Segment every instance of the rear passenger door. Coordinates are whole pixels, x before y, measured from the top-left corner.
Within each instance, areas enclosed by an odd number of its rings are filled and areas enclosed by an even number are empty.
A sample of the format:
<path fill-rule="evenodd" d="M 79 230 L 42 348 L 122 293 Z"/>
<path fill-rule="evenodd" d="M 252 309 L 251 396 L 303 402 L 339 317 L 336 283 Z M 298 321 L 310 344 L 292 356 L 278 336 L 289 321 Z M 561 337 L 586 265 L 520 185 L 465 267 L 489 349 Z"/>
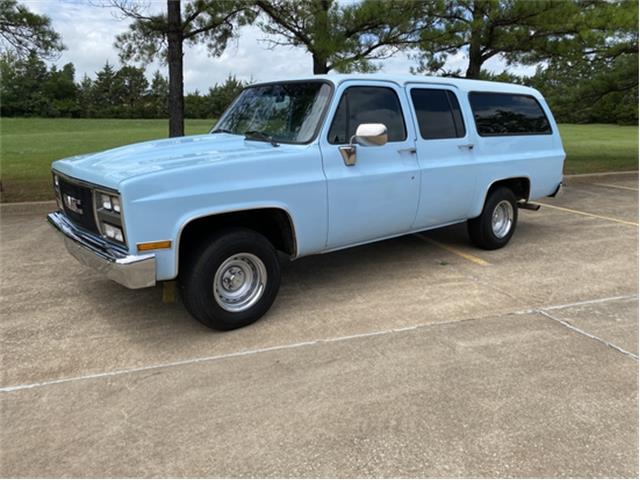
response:
<path fill-rule="evenodd" d="M 417 132 L 416 145 L 419 165 L 421 172 L 421 194 L 414 229 L 431 227 L 466 220 L 475 197 L 477 171 L 474 160 L 475 135 L 468 126 L 469 112 L 462 108 L 463 103 L 456 88 L 445 86 L 428 86 L 415 84 L 407 87 Z"/>

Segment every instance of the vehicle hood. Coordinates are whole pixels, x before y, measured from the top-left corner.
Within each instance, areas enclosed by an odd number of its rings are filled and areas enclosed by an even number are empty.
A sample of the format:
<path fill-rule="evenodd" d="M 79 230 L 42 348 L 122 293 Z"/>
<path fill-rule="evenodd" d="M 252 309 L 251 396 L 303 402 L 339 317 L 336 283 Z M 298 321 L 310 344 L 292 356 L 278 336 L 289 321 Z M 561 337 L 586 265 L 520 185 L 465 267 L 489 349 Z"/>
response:
<path fill-rule="evenodd" d="M 274 147 L 268 142 L 245 140 L 243 136 L 220 133 L 181 137 L 143 142 L 95 153 L 71 157 L 53 162 L 53 170 L 68 176 L 98 185 L 117 189 L 121 182 L 130 178 L 167 170 L 191 167 L 195 165 L 211 164 L 223 161 L 238 161 L 258 157 L 266 157 L 283 154 L 285 150 L 300 148 L 300 145 L 292 145 L 282 144 L 278 147 Z"/>

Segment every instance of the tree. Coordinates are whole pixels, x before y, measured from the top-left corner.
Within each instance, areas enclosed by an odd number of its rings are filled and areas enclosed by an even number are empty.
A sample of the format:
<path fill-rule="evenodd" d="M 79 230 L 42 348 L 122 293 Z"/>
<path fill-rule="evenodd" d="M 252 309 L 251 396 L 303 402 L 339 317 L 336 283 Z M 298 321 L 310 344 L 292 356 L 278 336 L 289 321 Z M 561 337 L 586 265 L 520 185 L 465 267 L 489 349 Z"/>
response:
<path fill-rule="evenodd" d="M 5 52 L 0 55 L 0 109 L 0 116 L 5 117 L 20 115 L 17 107 L 21 93 L 19 90 L 20 86 L 19 81 L 19 75 L 17 69 L 17 58 L 11 52 Z"/>
<path fill-rule="evenodd" d="M 331 70 L 344 71 L 368 71 L 376 68 L 370 61 L 387 58 L 405 46 L 415 33 L 412 25 L 410 13 L 417 9 L 418 2 L 390 2 L 383 0 L 366 0 L 356 3 L 339 3 L 334 0 L 256 0 L 255 4 L 266 17 L 260 24 L 261 29 L 266 33 L 276 38 L 268 41 L 273 45 L 287 45 L 304 47 L 312 56 L 314 74 L 325 74 Z"/>
<path fill-rule="evenodd" d="M 86 118 L 95 117 L 96 115 L 95 105 L 93 101 L 94 97 L 93 91 L 94 87 L 93 82 L 89 76 L 85 74 L 78 86 L 78 92 L 79 115 Z"/>
<path fill-rule="evenodd" d="M 47 115 L 56 117 L 60 116 L 65 117 L 77 116 L 79 112 L 78 95 L 78 88 L 74 81 L 75 73 L 75 66 L 71 63 L 66 63 L 60 71 L 56 66 L 52 66 L 42 87 L 43 95 L 48 99 L 50 111 Z"/>
<path fill-rule="evenodd" d="M 183 48 L 185 43 L 205 43 L 211 55 L 219 55 L 226 47 L 227 42 L 233 35 L 237 26 L 251 22 L 255 15 L 244 0 L 192 0 L 185 3 L 183 12 L 180 0 L 167 0 L 167 13 L 153 14 L 145 13 L 139 3 L 127 0 L 111 0 L 124 16 L 134 20 L 127 32 L 117 36 L 115 45 L 120 49 L 120 57 L 124 62 L 132 60 L 147 63 L 158 57 L 167 63 L 169 68 L 169 136 L 184 136 L 184 115 Z"/>
<path fill-rule="evenodd" d="M 418 46 L 421 50 L 417 72 L 441 72 L 446 74 L 461 75 L 461 71 L 447 71 L 443 69 L 448 56 L 464 50 L 467 54 L 468 62 L 464 76 L 468 78 L 479 78 L 483 65 L 491 58 L 501 56 L 511 63 L 533 63 L 580 49 L 583 45 L 601 42 L 607 37 L 593 21 L 606 7 L 607 2 L 600 0 L 433 0 L 421 3 L 423 10 L 416 19 L 421 31 Z"/>
<path fill-rule="evenodd" d="M 557 120 L 564 123 L 605 123 L 638 124 L 638 59 L 637 55 L 622 55 L 614 59 L 602 59 L 575 63 L 562 60 L 555 60 L 545 67 L 539 67 L 533 77 L 525 79 L 526 83 L 541 91 L 549 104 Z"/>
<path fill-rule="evenodd" d="M 96 73 L 96 78 L 93 83 L 92 94 L 92 102 L 94 106 L 96 116 L 101 117 L 110 117 L 114 115 L 118 102 L 115 93 L 115 88 L 116 70 L 107 61 L 102 69 Z"/>
<path fill-rule="evenodd" d="M 219 118 L 226 109 L 241 91 L 248 85 L 246 82 L 240 81 L 234 76 L 229 75 L 221 85 L 216 84 L 211 88 L 209 89 L 208 98 L 208 116 L 215 118 Z"/>
<path fill-rule="evenodd" d="M 524 81 L 543 92 L 557 116 L 564 122 L 597 122 L 638 123 L 638 4 L 632 0 L 613 0 L 605 2 L 593 2 L 589 5 L 581 4 L 584 8 L 581 14 L 583 23 L 591 29 L 582 34 L 582 41 L 539 64 L 535 76 Z"/>
<path fill-rule="evenodd" d="M 131 66 L 125 65 L 116 73 L 114 80 L 114 96 L 118 105 L 119 115 L 128 118 L 137 118 L 143 115 L 143 103 L 149 87 L 149 83 L 146 79 L 144 69 Z"/>
<path fill-rule="evenodd" d="M 65 48 L 61 41 L 61 36 L 52 29 L 50 19 L 46 16 L 33 13 L 25 6 L 18 4 L 16 0 L 0 0 L 0 49 L 4 52 L 11 52 L 18 57 L 26 57 L 30 52 L 34 52 L 41 57 L 51 58 Z"/>
<path fill-rule="evenodd" d="M 168 114 L 168 102 L 169 84 L 167 79 L 161 75 L 160 71 L 156 71 L 152 79 L 149 95 L 149 103 L 150 115 L 154 118 L 165 118 Z"/>

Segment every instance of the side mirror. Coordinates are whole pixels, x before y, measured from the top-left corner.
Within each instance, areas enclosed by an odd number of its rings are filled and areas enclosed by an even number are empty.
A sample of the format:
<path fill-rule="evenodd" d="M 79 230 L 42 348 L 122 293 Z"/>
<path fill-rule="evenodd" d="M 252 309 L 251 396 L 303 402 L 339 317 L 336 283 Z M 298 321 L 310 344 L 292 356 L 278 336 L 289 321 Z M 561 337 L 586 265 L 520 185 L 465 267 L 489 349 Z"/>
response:
<path fill-rule="evenodd" d="M 378 123 L 372 123 L 368 124 L 360 124 L 357 128 L 354 136 L 356 143 L 365 146 L 381 146 L 386 144 L 388 140 L 387 128 L 384 124 Z"/>
<path fill-rule="evenodd" d="M 357 144 L 364 146 L 381 146 L 386 144 L 388 140 L 387 128 L 384 124 L 378 123 L 371 123 L 367 124 L 360 124 L 357 128 L 355 134 L 350 140 L 350 145 L 338 147 L 346 166 L 354 166 L 356 162 L 356 148 Z"/>

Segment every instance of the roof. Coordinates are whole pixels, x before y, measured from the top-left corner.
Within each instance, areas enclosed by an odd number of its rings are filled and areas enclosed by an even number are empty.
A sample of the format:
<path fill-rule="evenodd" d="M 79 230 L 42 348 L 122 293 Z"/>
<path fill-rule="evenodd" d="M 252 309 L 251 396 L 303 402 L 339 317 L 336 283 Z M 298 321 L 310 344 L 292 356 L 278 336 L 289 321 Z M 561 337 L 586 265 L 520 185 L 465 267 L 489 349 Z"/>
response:
<path fill-rule="evenodd" d="M 495 92 L 536 94 L 536 96 L 540 95 L 537 90 L 522 85 L 499 82 L 466 79 L 460 78 L 413 75 L 395 75 L 374 73 L 372 74 L 333 74 L 306 76 L 286 79 L 287 81 L 314 80 L 323 79 L 331 82 L 336 85 L 352 80 L 369 81 L 381 81 L 392 82 L 402 86 L 409 84 L 420 83 L 418 84 L 445 85 L 452 86 L 464 92 L 475 91 Z M 284 79 L 280 78 L 273 81 L 281 81 Z"/>

